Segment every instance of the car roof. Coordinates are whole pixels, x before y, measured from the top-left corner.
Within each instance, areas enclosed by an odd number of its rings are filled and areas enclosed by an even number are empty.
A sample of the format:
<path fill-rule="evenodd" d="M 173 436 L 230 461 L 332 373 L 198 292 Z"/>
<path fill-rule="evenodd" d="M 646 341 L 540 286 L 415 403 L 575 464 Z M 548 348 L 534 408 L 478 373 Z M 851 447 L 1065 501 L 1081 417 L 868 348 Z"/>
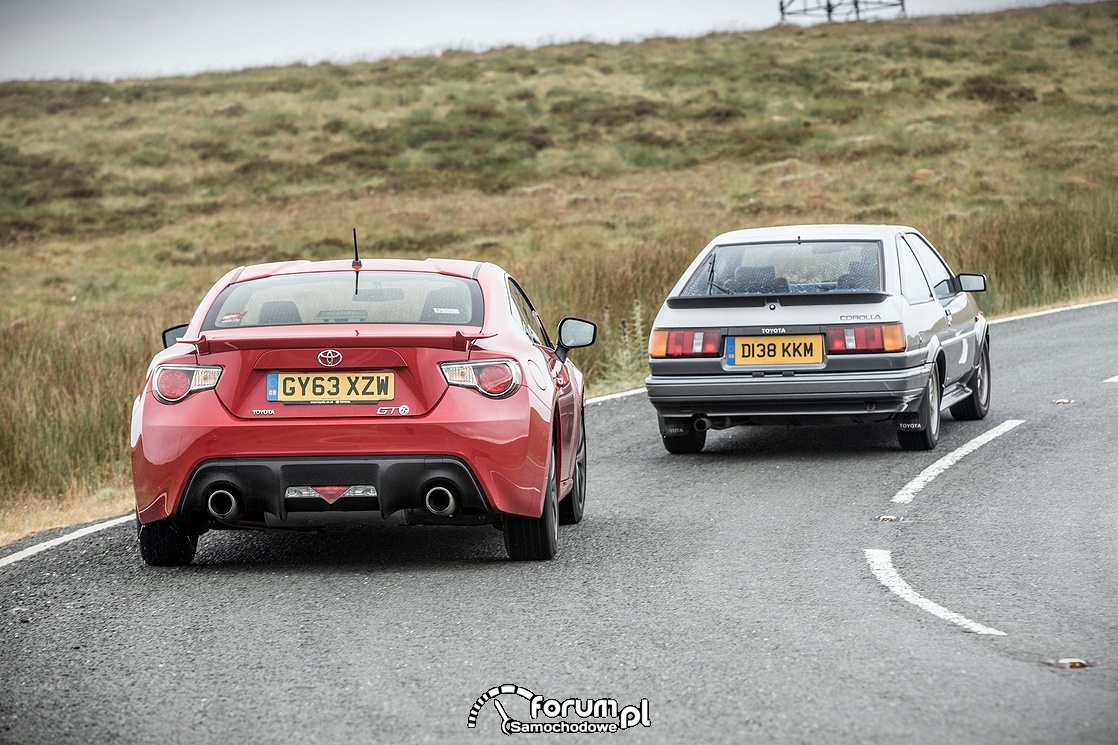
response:
<path fill-rule="evenodd" d="M 429 259 L 423 260 L 387 259 L 362 259 L 360 271 L 427 272 L 469 278 L 476 277 L 486 265 L 493 266 L 483 262 L 448 259 Z M 302 274 L 320 272 L 350 272 L 355 270 L 351 259 L 318 261 L 301 260 L 250 265 L 243 267 L 231 281 L 241 282 L 275 276 Z"/>
<path fill-rule="evenodd" d="M 725 244 L 774 241 L 811 240 L 853 240 L 857 239 L 872 240 L 884 240 L 892 237 L 899 232 L 919 232 L 913 228 L 901 225 L 867 224 L 808 224 L 751 228 L 728 231 L 717 236 L 711 243 L 720 245 Z"/>

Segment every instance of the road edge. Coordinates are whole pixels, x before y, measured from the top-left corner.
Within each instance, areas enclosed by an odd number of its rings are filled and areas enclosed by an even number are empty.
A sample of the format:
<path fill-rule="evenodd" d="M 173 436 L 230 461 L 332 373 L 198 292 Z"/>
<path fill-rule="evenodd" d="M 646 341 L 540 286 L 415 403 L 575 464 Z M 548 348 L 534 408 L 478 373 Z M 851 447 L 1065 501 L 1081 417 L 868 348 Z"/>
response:
<path fill-rule="evenodd" d="M 56 546 L 123 523 L 134 517 L 130 513 L 118 517 L 90 525 L 57 538 L 33 545 L 28 548 L 0 558 L 0 569 Z M 1031 312 L 990 320 L 992 325 L 1114 303 L 1118 303 L 1118 298 L 1102 300 Z M 644 392 L 645 388 L 639 388 L 598 396 L 586 400 L 584 404 L 593 405 L 629 397 Z"/>

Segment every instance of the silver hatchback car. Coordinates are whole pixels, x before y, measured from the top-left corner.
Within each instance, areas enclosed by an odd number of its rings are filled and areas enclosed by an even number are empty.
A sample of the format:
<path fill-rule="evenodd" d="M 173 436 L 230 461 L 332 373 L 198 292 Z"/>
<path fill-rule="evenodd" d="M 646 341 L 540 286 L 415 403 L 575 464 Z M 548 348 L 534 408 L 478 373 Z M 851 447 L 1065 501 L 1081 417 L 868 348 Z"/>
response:
<path fill-rule="evenodd" d="M 717 236 L 688 267 L 656 316 L 649 344 L 651 374 L 646 382 L 649 399 L 657 411 L 664 446 L 671 453 L 697 453 L 705 446 L 706 431 L 750 424 L 894 422 L 901 448 L 930 451 L 938 443 L 942 411 L 948 408 L 955 419 L 984 419 L 990 404 L 989 326 L 970 293 L 986 290 L 986 277 L 979 274 L 954 274 L 928 240 L 912 227 L 876 225 L 804 225 L 737 230 Z"/>

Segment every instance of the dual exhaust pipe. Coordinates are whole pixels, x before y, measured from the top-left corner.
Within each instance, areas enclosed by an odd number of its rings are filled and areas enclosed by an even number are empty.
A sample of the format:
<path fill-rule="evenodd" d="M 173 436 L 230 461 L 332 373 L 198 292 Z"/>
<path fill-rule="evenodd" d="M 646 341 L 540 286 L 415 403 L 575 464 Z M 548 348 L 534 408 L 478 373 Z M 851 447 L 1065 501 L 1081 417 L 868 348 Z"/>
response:
<path fill-rule="evenodd" d="M 243 510 L 240 500 L 233 492 L 223 488 L 218 488 L 211 492 L 206 503 L 208 513 L 214 518 L 221 521 L 232 521 L 241 516 Z M 446 487 L 439 484 L 428 489 L 424 498 L 424 503 L 427 510 L 436 516 L 449 517 L 453 514 L 457 506 L 457 501 L 452 491 Z"/>

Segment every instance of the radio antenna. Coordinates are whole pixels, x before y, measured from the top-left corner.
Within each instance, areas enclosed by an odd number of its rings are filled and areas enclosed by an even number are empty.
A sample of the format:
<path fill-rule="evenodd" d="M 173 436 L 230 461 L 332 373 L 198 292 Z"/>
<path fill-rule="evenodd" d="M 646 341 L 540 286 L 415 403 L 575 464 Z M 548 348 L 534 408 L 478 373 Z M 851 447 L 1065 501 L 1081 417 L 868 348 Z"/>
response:
<path fill-rule="evenodd" d="M 360 271 L 362 264 L 358 252 L 358 248 L 356 228 L 354 226 L 353 230 L 354 252 L 354 258 L 351 266 L 355 273 L 355 284 L 354 293 L 355 299 L 359 294 L 359 283 Z"/>
<path fill-rule="evenodd" d="M 352 264 L 352 268 L 356 270 L 362 268 L 362 263 L 358 251 L 358 245 L 356 229 L 355 226 L 353 229 L 354 257 Z"/>

